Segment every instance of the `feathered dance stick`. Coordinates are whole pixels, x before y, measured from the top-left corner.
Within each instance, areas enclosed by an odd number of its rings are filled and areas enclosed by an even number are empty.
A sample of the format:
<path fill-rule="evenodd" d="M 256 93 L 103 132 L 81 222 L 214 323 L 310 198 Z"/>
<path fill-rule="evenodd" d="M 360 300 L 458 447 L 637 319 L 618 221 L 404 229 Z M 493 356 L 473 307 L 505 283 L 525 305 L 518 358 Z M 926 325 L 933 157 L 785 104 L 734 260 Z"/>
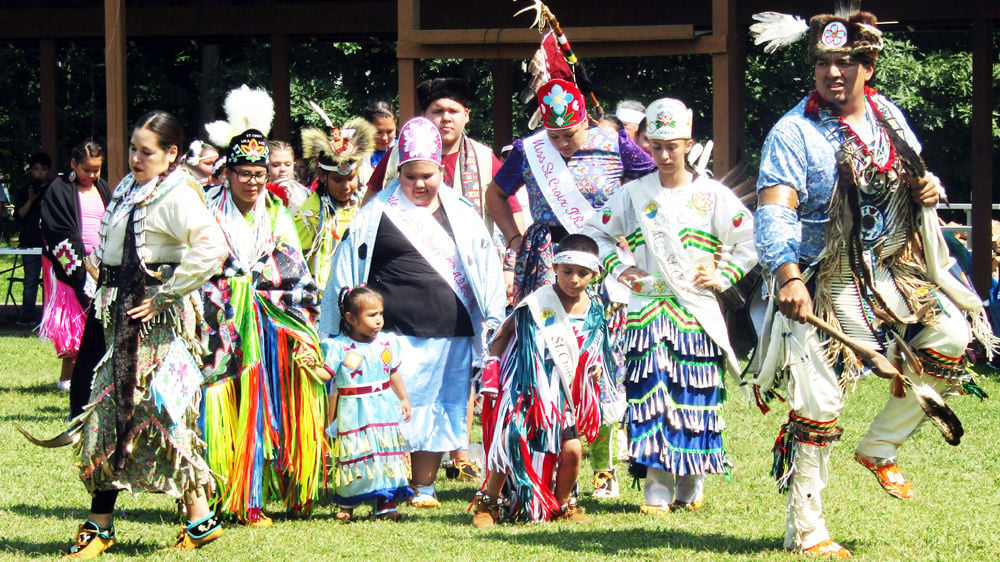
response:
<path fill-rule="evenodd" d="M 516 12 L 514 16 L 533 11 L 536 15 L 531 27 L 537 27 L 540 33 L 544 34 L 540 47 L 526 69 L 533 74 L 532 84 L 521 93 L 522 102 L 527 103 L 543 84 L 554 78 L 567 79 L 577 84 L 585 96 L 589 98 L 593 107 L 593 115 L 596 120 L 604 115 L 604 111 L 593 91 L 592 83 L 584 66 L 574 52 L 556 17 L 548 7 L 539 0 L 533 0 L 530 5 Z M 540 123 L 541 115 L 537 109 L 528 126 L 533 129 Z M 561 75 L 564 68 L 569 71 L 568 76 Z M 553 46 L 558 45 L 558 52 Z"/>
<path fill-rule="evenodd" d="M 961 422 L 937 391 L 927 384 L 914 384 L 910 378 L 899 370 L 883 355 L 862 345 L 834 327 L 810 313 L 808 322 L 854 351 L 880 377 L 898 380 L 907 388 L 913 391 L 921 407 L 939 430 L 950 445 L 958 445 L 964 432 Z M 892 332 L 895 341 L 905 360 L 917 374 L 922 372 L 922 365 L 907 343 L 896 333 Z"/>

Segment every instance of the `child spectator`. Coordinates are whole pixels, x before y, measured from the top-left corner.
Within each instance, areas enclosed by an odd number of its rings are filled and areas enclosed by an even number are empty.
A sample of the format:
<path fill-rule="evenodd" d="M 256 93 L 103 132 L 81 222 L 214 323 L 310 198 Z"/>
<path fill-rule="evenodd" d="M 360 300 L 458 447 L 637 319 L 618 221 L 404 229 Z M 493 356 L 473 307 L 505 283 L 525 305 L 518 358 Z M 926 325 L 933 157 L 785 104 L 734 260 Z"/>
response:
<path fill-rule="evenodd" d="M 270 153 L 268 167 L 269 176 L 267 185 L 267 189 L 279 197 L 292 215 L 296 215 L 310 195 L 311 190 L 298 181 L 295 174 L 295 156 L 294 149 L 290 143 L 278 140 L 269 140 L 268 145 Z"/>

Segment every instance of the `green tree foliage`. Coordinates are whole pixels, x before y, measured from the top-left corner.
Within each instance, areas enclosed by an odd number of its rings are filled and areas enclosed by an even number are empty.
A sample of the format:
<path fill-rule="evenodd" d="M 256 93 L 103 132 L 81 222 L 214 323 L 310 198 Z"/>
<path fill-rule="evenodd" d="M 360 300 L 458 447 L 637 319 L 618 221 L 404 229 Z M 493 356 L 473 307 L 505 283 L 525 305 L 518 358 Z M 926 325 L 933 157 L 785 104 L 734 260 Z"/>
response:
<path fill-rule="evenodd" d="M 968 201 L 972 68 L 970 34 L 964 32 L 891 34 L 878 64 L 874 85 L 904 109 L 922 142 L 927 163 L 945 180 L 954 201 Z M 203 123 L 223 117 L 222 104 L 227 91 L 242 84 L 271 90 L 271 57 L 268 43 L 252 40 L 215 44 L 190 41 L 164 41 L 129 43 L 127 52 L 128 122 L 155 108 L 173 112 L 185 123 L 187 138 L 204 137 Z M 291 140 L 297 145 L 297 131 L 306 126 L 323 126 L 320 118 L 306 101 L 315 100 L 337 123 L 359 113 L 368 102 L 382 99 L 397 105 L 397 68 L 394 43 L 381 41 L 339 42 L 306 38 L 292 42 L 290 53 Z M 705 140 L 711 136 L 712 112 L 711 56 L 592 58 L 585 60 L 597 95 L 605 110 L 612 113 L 619 99 L 636 99 L 645 103 L 666 96 L 682 99 L 695 111 L 694 131 L 696 139 Z M 803 42 L 768 56 L 748 42 L 746 68 L 746 148 L 753 170 L 764 138 L 775 121 L 813 88 L 812 70 Z M 86 137 L 104 138 L 106 121 L 105 74 L 101 43 L 60 43 L 57 50 L 59 149 L 58 161 L 65 167 L 70 147 Z M 24 172 L 24 159 L 39 148 L 40 92 L 37 49 L 9 46 L 0 49 L 0 79 L 20 87 L 8 89 L 8 111 L 0 112 L 0 169 L 16 179 Z M 475 91 L 470 134 L 489 143 L 493 137 L 493 62 L 486 60 L 424 60 L 418 66 L 419 77 L 458 76 L 470 81 Z M 514 136 L 525 135 L 534 104 L 521 104 L 514 92 Z M 994 122 L 994 170 L 1000 169 L 1000 130 L 995 122 L 1000 96 L 996 96 Z M 515 61 L 513 83 L 516 91 L 530 81 L 519 61 Z M 994 64 L 994 83 L 1000 85 L 1000 64 Z"/>
<path fill-rule="evenodd" d="M 13 46 L 0 49 L 0 83 L 8 85 L 6 97 L 14 103 L 4 104 L 0 112 L 0 177 L 7 175 L 14 185 L 18 185 L 27 169 L 26 159 L 40 147 L 39 121 L 40 117 L 40 81 L 37 68 L 38 52 Z"/>
<path fill-rule="evenodd" d="M 297 131 L 307 126 L 324 127 L 324 122 L 308 104 L 308 100 L 315 100 L 335 123 L 341 123 L 351 116 L 360 115 L 364 106 L 375 100 L 387 100 L 395 106 L 397 97 L 397 86 L 395 48 L 393 43 L 372 41 L 360 43 L 310 41 L 294 45 L 291 49 L 290 87 L 291 125 L 293 137 L 297 137 Z M 288 139 L 296 144 L 298 138 Z"/>
<path fill-rule="evenodd" d="M 970 195 L 970 131 L 972 112 L 972 59 L 970 34 L 957 32 L 887 34 L 885 48 L 879 59 L 871 85 L 897 104 L 907 116 L 909 123 L 922 143 L 924 157 L 931 169 L 940 176 L 947 187 L 952 201 L 968 203 Z M 778 118 L 814 87 L 812 67 L 808 61 L 805 42 L 795 45 L 770 55 L 751 45 L 748 49 L 747 92 L 747 145 L 753 162 L 759 161 L 759 150 L 769 129 Z M 994 175 L 1000 164 L 1000 129 L 997 124 L 997 116 L 1000 112 L 1000 97 L 995 96 L 993 113 Z M 994 90 L 1000 83 L 1000 64 L 995 63 L 993 75 Z M 994 57 L 999 52 L 995 40 Z"/>

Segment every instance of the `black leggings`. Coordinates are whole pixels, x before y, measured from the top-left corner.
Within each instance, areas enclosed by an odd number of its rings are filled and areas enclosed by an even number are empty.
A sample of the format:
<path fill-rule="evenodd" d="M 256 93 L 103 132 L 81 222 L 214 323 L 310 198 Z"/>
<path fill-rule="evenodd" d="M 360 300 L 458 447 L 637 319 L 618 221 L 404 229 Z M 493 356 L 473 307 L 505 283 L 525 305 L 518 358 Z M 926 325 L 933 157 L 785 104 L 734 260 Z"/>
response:
<path fill-rule="evenodd" d="M 101 358 L 105 355 L 106 347 L 103 326 L 96 318 L 92 305 L 87 315 L 80 347 L 73 370 L 70 394 L 70 418 L 74 418 L 81 413 L 89 401 L 93 374 Z"/>
<path fill-rule="evenodd" d="M 92 498 L 91 509 L 91 513 L 101 515 L 113 513 L 114 508 L 119 491 L 117 490 L 97 490 Z"/>

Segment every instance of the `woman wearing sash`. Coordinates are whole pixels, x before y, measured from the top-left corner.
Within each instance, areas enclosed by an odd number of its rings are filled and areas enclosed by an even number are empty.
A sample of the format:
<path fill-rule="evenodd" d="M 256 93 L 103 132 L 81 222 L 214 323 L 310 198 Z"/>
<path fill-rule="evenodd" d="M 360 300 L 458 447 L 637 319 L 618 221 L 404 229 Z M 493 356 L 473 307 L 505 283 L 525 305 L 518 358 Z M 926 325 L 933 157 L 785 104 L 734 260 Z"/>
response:
<path fill-rule="evenodd" d="M 555 78 L 539 89 L 537 97 L 542 116 L 543 130 L 531 136 L 514 141 L 512 151 L 488 188 L 487 204 L 496 224 L 504 234 L 507 244 L 504 265 L 505 270 L 514 271 L 513 284 L 506 288 L 514 304 L 540 287 L 554 282 L 552 267 L 552 245 L 568 234 L 582 233 L 584 223 L 621 185 L 622 178 L 635 179 L 656 170 L 652 160 L 622 131 L 615 134 L 596 127 L 589 127 L 584 98 L 577 85 Z M 616 497 L 618 485 L 611 454 L 615 420 L 608 419 L 591 453 L 596 497 Z M 507 198 L 520 190 L 523 185 L 527 188 L 533 224 L 522 237 L 515 226 Z"/>
<path fill-rule="evenodd" d="M 617 135 L 596 127 L 589 127 L 584 98 L 577 86 L 570 82 L 554 78 L 539 89 L 537 96 L 542 115 L 544 130 L 525 138 L 515 140 L 511 152 L 487 189 L 487 204 L 495 222 L 507 240 L 506 268 L 517 268 L 514 283 L 508 290 L 515 303 L 542 285 L 552 283 L 552 243 L 560 240 L 567 234 L 583 232 L 583 225 L 621 185 L 622 178 L 635 179 L 656 170 L 652 160 L 621 130 Z M 508 197 L 517 193 L 523 185 L 527 187 L 533 224 L 522 238 L 513 219 Z"/>
<path fill-rule="evenodd" d="M 399 136 L 400 176 L 365 205 L 354 218 L 345 237 L 335 252 L 331 275 L 322 305 L 321 333 L 338 335 L 341 316 L 335 299 L 342 287 L 366 284 L 384 295 L 385 330 L 399 336 L 402 364 L 400 372 L 412 405 L 412 419 L 399 426 L 412 454 L 411 484 L 416 493 L 411 502 L 416 507 L 439 507 L 433 484 L 443 453 L 467 446 L 469 436 L 466 422 L 472 361 L 481 355 L 483 334 L 498 327 L 503 317 L 505 303 L 501 265 L 485 226 L 471 203 L 449 189 L 442 189 L 441 140 L 436 127 L 422 116 L 405 123 Z"/>
<path fill-rule="evenodd" d="M 647 110 L 647 131 L 658 172 L 629 183 L 609 199 L 603 210 L 587 222 L 586 232 L 598 242 L 608 272 L 632 289 L 623 343 L 626 355 L 626 394 L 628 399 L 629 449 L 637 474 L 646 473 L 645 502 L 640 511 L 652 514 L 699 507 L 703 499 L 705 474 L 727 472 L 729 464 L 723 446 L 720 407 L 725 395 L 722 374 L 725 369 L 735 376 L 740 373 L 715 294 L 733 285 L 756 263 L 751 214 L 728 188 L 685 167 L 686 157 L 691 148 L 692 112 L 677 100 L 666 98 L 652 103 Z M 621 240 L 626 240 L 632 256 L 618 248 Z M 717 266 L 716 254 L 723 256 Z"/>
<path fill-rule="evenodd" d="M 222 528 L 206 500 L 214 484 L 197 430 L 198 406 L 197 396 L 202 376 L 192 354 L 201 348 L 196 333 L 196 314 L 189 295 L 220 270 L 227 253 L 224 236 L 204 204 L 202 189 L 176 166 L 184 131 L 175 116 L 155 111 L 140 118 L 129 143 L 130 172 L 115 189 L 100 226 L 99 243 L 85 263 L 89 274 L 99 279 L 93 302 L 95 317 L 103 327 L 108 353 L 101 359 L 94 374 L 89 404 L 71 422 L 70 436 L 75 435 L 81 478 L 92 495 L 90 514 L 66 557 L 94 558 L 116 543 L 113 511 L 119 491 L 163 493 L 184 501 L 189 521 L 180 534 L 174 549 L 195 549 L 222 536 Z"/>

